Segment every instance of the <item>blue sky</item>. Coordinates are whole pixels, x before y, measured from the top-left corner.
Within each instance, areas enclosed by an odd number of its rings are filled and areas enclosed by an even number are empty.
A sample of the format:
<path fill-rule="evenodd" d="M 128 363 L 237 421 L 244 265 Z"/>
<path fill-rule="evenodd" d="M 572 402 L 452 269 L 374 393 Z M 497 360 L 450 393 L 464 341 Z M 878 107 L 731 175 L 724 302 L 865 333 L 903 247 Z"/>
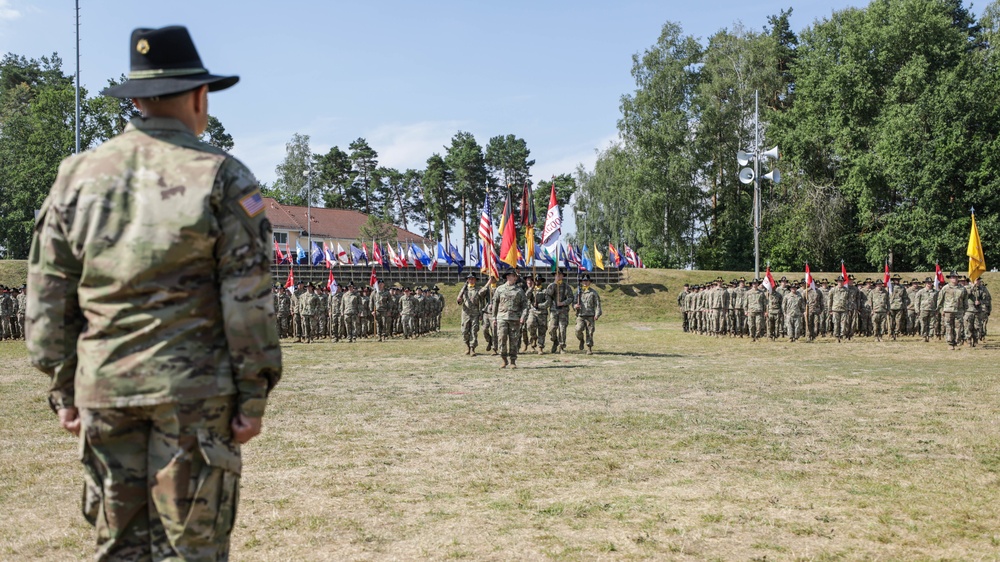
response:
<path fill-rule="evenodd" d="M 128 2 L 117 0 L 81 0 L 81 72 L 83 85 L 93 93 L 104 86 L 107 79 L 128 72 L 128 39 L 132 28 L 182 24 L 189 26 L 206 66 L 214 73 L 239 74 L 242 81 L 234 88 L 210 96 L 210 110 L 235 138 L 235 153 L 262 181 L 272 182 L 286 143 L 295 132 L 309 135 L 313 152 L 324 152 L 336 144 L 344 150 L 353 139 L 364 136 L 379 155 L 380 164 L 400 168 L 422 168 L 432 152 L 441 152 L 458 130 L 470 131 L 484 147 L 492 136 L 512 133 L 525 139 L 536 164 L 532 171 L 534 181 L 574 170 L 579 163 L 591 168 L 597 150 L 615 139 L 620 96 L 634 90 L 630 58 L 655 42 L 665 21 L 678 21 L 686 33 L 706 41 L 712 33 L 740 22 L 749 29 L 762 29 L 769 15 L 793 6 L 792 27 L 797 32 L 840 8 L 868 4 L 850 0 L 649 1 L 643 0 L 429 1 L 211 1 Z M 0 0 L 0 50 L 34 58 L 58 51 L 70 73 L 74 65 L 74 12 L 72 0 Z"/>

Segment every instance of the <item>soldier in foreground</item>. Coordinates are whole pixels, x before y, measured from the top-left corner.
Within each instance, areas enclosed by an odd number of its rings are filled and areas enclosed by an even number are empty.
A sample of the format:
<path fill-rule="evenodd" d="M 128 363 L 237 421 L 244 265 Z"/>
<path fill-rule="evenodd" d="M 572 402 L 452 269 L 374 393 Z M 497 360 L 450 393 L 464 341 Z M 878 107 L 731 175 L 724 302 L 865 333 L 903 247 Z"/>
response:
<path fill-rule="evenodd" d="M 516 361 L 520 344 L 521 328 L 527 319 L 528 312 L 527 299 L 524 293 L 517 284 L 518 274 L 516 270 L 512 269 L 506 271 L 506 283 L 498 287 L 493 297 L 491 308 L 491 314 L 494 320 L 494 331 L 496 335 L 503 368 L 508 367 L 508 358 L 511 368 L 517 368 Z"/>
<path fill-rule="evenodd" d="M 185 27 L 134 30 L 130 40 L 131 72 L 127 81 L 102 92 L 112 97 L 131 98 L 141 113 L 122 133 L 94 150 L 65 159 L 37 220 L 29 265 L 30 292 L 27 307 L 28 350 L 33 364 L 52 378 L 49 400 L 63 428 L 80 437 L 85 470 L 84 517 L 97 528 L 96 554 L 99 560 L 227 559 L 235 517 L 241 468 L 240 447 L 260 432 L 268 393 L 281 377 L 281 356 L 270 289 L 271 231 L 257 182 L 248 169 L 229 155 L 197 140 L 208 123 L 208 92 L 233 86 L 239 78 L 216 76 L 205 70 Z"/>
<path fill-rule="evenodd" d="M 584 274 L 580 279 L 581 287 L 574 307 L 577 313 L 576 330 L 576 335 L 579 342 L 579 350 L 583 350 L 586 343 L 588 356 L 593 354 L 593 337 L 597 320 L 601 317 L 602 313 L 600 297 L 599 293 L 591 287 L 591 279 L 589 274 Z"/>
<path fill-rule="evenodd" d="M 478 343 L 478 335 L 480 315 L 484 294 L 476 286 L 476 275 L 471 272 L 467 275 L 466 282 L 461 289 L 457 298 L 457 303 L 462 309 L 461 323 L 463 339 L 467 349 L 465 355 L 475 356 Z"/>

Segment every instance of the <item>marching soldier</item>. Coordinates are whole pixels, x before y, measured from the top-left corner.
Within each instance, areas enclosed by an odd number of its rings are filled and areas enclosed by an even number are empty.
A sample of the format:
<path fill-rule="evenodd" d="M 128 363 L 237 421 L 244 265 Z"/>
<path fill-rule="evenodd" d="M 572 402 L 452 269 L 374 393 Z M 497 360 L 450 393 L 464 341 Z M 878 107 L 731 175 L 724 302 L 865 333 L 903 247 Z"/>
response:
<path fill-rule="evenodd" d="M 404 339 L 409 339 L 415 336 L 415 317 L 419 304 L 409 287 L 404 287 L 402 296 L 400 299 L 400 304 L 402 328 Z"/>
<path fill-rule="evenodd" d="M 488 294 L 476 288 L 477 279 L 474 273 L 469 272 L 466 278 L 466 282 L 461 289 L 457 298 L 457 303 L 462 309 L 461 321 L 463 340 L 467 348 L 466 355 L 476 356 L 476 348 L 478 344 L 478 332 L 483 299 L 487 298 Z"/>
<path fill-rule="evenodd" d="M 593 336 L 597 321 L 602 314 L 600 296 L 598 292 L 591 287 L 591 279 L 589 274 L 584 274 L 580 279 L 581 287 L 574 307 L 577 311 L 576 334 L 581 352 L 587 345 L 587 355 L 593 355 Z"/>
<path fill-rule="evenodd" d="M 677 300 L 678 307 L 681 313 L 682 319 L 682 329 L 686 334 L 689 330 L 689 320 L 687 312 L 687 297 L 689 296 L 690 292 L 689 284 L 684 284 L 681 291 L 678 293 Z"/>
<path fill-rule="evenodd" d="M 499 354 L 492 315 L 492 303 L 497 286 L 497 281 L 494 277 L 490 276 L 487 283 L 480 291 L 483 294 L 480 301 L 483 305 L 482 317 L 483 333 L 484 339 L 487 344 L 487 351 L 492 351 L 494 356 Z"/>
<path fill-rule="evenodd" d="M 563 269 L 557 269 L 555 276 L 555 281 L 546 288 L 546 293 L 551 304 L 550 329 L 550 337 L 552 341 L 551 354 L 558 351 L 565 352 L 566 346 L 566 335 L 569 319 L 569 308 L 573 303 L 574 298 L 572 289 L 564 280 L 564 273 Z"/>
<path fill-rule="evenodd" d="M 541 276 L 537 276 L 534 282 L 534 286 L 529 294 L 527 295 L 529 304 L 528 329 L 528 334 L 532 349 L 536 349 L 536 353 L 540 355 L 544 353 L 550 303 L 548 295 L 541 287 L 545 279 Z"/>
<path fill-rule="evenodd" d="M 495 331 L 499 345 L 499 350 L 503 364 L 500 368 L 506 368 L 509 362 L 511 368 L 517 368 L 516 361 L 520 344 L 521 326 L 526 322 L 528 313 L 527 299 L 523 291 L 516 285 L 518 274 L 515 269 L 506 270 L 506 283 L 498 288 L 494 294 L 491 309 Z"/>

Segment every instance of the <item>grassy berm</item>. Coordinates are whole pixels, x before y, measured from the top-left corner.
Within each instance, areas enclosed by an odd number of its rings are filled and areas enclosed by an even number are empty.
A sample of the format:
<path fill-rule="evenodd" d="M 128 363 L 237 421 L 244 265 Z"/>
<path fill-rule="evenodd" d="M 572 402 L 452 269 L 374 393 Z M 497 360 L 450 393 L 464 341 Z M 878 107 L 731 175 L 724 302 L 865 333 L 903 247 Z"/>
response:
<path fill-rule="evenodd" d="M 714 277 L 712 273 L 643 271 L 629 277 L 633 284 L 601 289 L 607 317 L 598 324 L 596 355 L 524 355 L 518 371 L 501 371 L 494 356 L 463 356 L 454 305 L 450 306 L 443 332 L 414 341 L 284 344 L 285 376 L 272 396 L 263 435 L 246 446 L 241 506 L 232 542 L 235 560 L 971 560 L 1000 558 L 1000 468 L 998 343 L 952 352 L 943 344 L 918 341 L 773 343 L 694 336 L 681 332 L 673 305 L 678 284 Z M 79 514 L 80 476 L 76 442 L 60 430 L 44 402 L 46 380 L 30 368 L 22 343 L 0 343 L 0 511 L 0 560 L 82 560 L 91 552 L 91 533 Z M 445 287 L 450 302 L 458 288 Z"/>

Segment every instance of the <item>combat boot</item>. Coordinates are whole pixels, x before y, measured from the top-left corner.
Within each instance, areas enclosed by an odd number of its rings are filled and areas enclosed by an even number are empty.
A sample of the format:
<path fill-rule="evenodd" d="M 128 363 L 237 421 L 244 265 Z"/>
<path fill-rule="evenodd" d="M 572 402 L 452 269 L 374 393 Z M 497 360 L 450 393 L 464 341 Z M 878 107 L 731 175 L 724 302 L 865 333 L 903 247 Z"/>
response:
<path fill-rule="evenodd" d="M 506 369 L 508 365 L 508 360 L 506 357 L 502 357 L 502 364 L 500 368 L 501 369 Z"/>
<path fill-rule="evenodd" d="M 477 354 L 474 347 L 473 347 L 469 350 L 471 351 L 470 356 L 473 357 L 477 356 Z"/>
<path fill-rule="evenodd" d="M 467 350 L 465 354 L 467 355 L 471 355 L 472 348 L 470 347 L 472 346 L 467 345 Z"/>
<path fill-rule="evenodd" d="M 593 355 L 592 346 L 587 346 L 587 355 Z"/>
<path fill-rule="evenodd" d="M 516 358 L 512 357 L 510 359 L 510 368 L 513 369 L 517 369 L 516 360 Z"/>
<path fill-rule="evenodd" d="M 579 343 L 579 350 L 582 351 L 584 350 L 584 345 L 585 345 L 583 340 L 580 340 Z"/>
<path fill-rule="evenodd" d="M 552 354 L 553 354 L 557 353 L 558 349 L 558 343 L 556 342 L 555 341 L 552 345 L 550 352 Z"/>

